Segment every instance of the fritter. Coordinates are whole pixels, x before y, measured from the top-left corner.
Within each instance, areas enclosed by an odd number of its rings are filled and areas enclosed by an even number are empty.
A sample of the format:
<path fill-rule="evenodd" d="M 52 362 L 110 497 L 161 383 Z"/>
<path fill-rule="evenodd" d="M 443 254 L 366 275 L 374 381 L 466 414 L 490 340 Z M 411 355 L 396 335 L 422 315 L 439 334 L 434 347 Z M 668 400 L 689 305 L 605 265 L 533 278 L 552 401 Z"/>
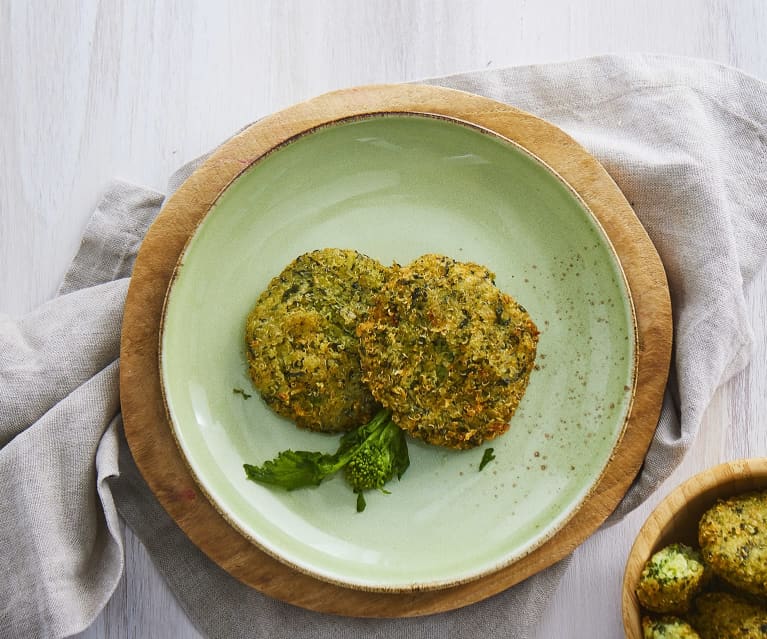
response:
<path fill-rule="evenodd" d="M 671 616 L 665 616 L 657 619 L 652 619 L 648 617 L 642 617 L 642 623 L 643 639 L 701 639 L 700 636 L 689 623 L 677 617 Z"/>
<path fill-rule="evenodd" d="M 767 491 L 742 494 L 728 499 L 719 501 L 703 515 L 699 524 L 698 535 L 703 557 L 714 573 L 733 586 L 751 594 L 767 597 Z"/>
<path fill-rule="evenodd" d="M 663 548 L 652 555 L 643 570 L 636 590 L 637 598 L 645 608 L 654 612 L 682 614 L 688 610 L 693 598 L 706 582 L 708 576 L 700 553 L 691 547 L 680 543 L 675 543 Z"/>
<path fill-rule="evenodd" d="M 694 603 L 694 609 L 690 615 L 689 620 L 691 624 L 698 632 L 702 639 L 767 639 L 767 609 L 747 601 L 733 594 L 717 592 L 710 592 L 697 597 Z"/>
<path fill-rule="evenodd" d="M 369 421 L 380 407 L 362 380 L 356 326 L 368 311 L 373 298 L 382 288 L 389 270 L 375 260 L 353 250 L 323 249 L 301 255 L 272 280 L 247 317 L 245 333 L 249 374 L 264 400 L 275 412 L 294 421 L 299 427 L 315 431 L 340 432 L 349 430 Z"/>
<path fill-rule="evenodd" d="M 534 362 L 539 332 L 525 309 L 495 286 L 493 273 L 478 264 L 458 262 L 448 257 L 430 254 L 418 258 L 406 267 L 396 267 L 374 302 L 368 318 L 358 326 L 363 377 L 377 401 L 392 411 L 394 421 L 415 437 L 428 443 L 459 449 L 472 448 L 507 431 L 512 417 L 525 391 Z"/>

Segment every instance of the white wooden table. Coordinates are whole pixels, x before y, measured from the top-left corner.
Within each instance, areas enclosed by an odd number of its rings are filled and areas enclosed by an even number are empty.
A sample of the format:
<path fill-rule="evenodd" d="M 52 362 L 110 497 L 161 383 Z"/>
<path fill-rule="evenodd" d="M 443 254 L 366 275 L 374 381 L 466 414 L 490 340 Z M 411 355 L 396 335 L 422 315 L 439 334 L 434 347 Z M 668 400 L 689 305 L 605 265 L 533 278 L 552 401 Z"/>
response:
<path fill-rule="evenodd" d="M 337 0 L 214 1 L 80 0 L 0 0 L 0 311 L 19 315 L 52 297 L 72 256 L 87 218 L 110 178 L 119 177 L 162 190 L 167 176 L 182 163 L 206 151 L 246 123 L 295 102 L 332 89 L 368 83 L 407 81 L 477 69 L 556 61 L 600 53 L 639 51 L 705 57 L 735 66 L 767 79 L 767 4 L 762 0 L 563 0 L 502 2 L 458 0 L 401 2 Z M 763 272 L 748 292 L 758 345 L 751 366 L 721 389 L 708 409 L 698 442 L 673 477 L 644 505 L 619 525 L 592 536 L 578 552 L 535 635 L 541 639 L 557 637 L 612 639 L 622 636 L 619 593 L 623 567 L 630 543 L 650 510 L 676 484 L 701 469 L 724 460 L 767 454 L 767 273 Z M 142 546 L 126 528 L 126 572 L 115 595 L 95 623 L 79 637 L 199 637 L 160 578 Z"/>

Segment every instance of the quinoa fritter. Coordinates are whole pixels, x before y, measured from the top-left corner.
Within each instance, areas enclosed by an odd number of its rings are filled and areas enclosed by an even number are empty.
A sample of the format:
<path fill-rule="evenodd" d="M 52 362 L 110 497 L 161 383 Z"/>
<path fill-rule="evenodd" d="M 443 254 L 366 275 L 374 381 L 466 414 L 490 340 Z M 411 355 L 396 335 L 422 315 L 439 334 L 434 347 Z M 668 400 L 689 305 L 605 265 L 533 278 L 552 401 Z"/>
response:
<path fill-rule="evenodd" d="M 701 639 L 700 636 L 689 623 L 677 617 L 669 616 L 665 616 L 657 619 L 651 619 L 648 617 L 642 617 L 642 623 L 643 639 Z"/>
<path fill-rule="evenodd" d="M 762 491 L 743 494 L 718 502 L 704 514 L 699 523 L 699 541 L 704 559 L 714 573 L 733 586 L 751 594 L 767 597 L 767 491 Z"/>
<path fill-rule="evenodd" d="M 358 326 L 363 377 L 378 401 L 393 412 L 393 419 L 399 426 L 425 442 L 458 449 L 472 448 L 505 432 L 526 388 L 536 353 L 538 330 L 525 309 L 495 286 L 493 273 L 478 264 L 458 262 L 448 257 L 430 254 L 419 258 L 406 267 L 395 267 L 370 311 L 369 318 Z"/>
<path fill-rule="evenodd" d="M 368 310 L 372 299 L 381 289 L 390 270 L 375 260 L 352 250 L 322 249 L 301 255 L 276 276 L 259 297 L 246 322 L 246 340 L 249 374 L 264 400 L 275 412 L 294 421 L 299 427 L 315 431 L 338 432 L 350 430 L 370 420 L 380 407 L 362 380 L 356 333 L 356 325 Z"/>
<path fill-rule="evenodd" d="M 700 635 L 702 639 L 767 639 L 767 610 L 732 594 L 717 592 L 710 592 L 696 598 L 693 612 L 690 617 L 690 622 Z"/>
<path fill-rule="evenodd" d="M 688 610 L 693 598 L 705 583 L 708 576 L 700 553 L 691 547 L 680 543 L 675 543 L 663 548 L 652 555 L 643 570 L 636 590 L 637 598 L 646 609 L 656 612 L 681 614 Z"/>

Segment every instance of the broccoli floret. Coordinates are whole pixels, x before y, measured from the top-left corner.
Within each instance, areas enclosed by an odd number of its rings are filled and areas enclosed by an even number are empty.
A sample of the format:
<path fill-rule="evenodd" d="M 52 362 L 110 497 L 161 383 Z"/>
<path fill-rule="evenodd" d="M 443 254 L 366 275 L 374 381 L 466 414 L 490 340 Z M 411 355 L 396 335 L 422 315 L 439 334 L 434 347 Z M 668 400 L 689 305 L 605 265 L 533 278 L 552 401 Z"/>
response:
<path fill-rule="evenodd" d="M 373 489 L 382 489 L 385 484 L 396 476 L 398 480 L 410 465 L 405 433 L 391 419 L 391 411 L 381 411 L 367 424 L 347 434 L 342 438 L 339 451 L 343 455 L 352 450 L 352 454 L 344 469 L 345 479 L 355 492 Z"/>
<path fill-rule="evenodd" d="M 381 409 L 371 421 L 344 435 L 335 454 L 325 454 L 317 452 L 285 450 L 276 457 L 260 466 L 244 465 L 246 476 L 256 482 L 292 490 L 308 486 L 317 486 L 325 479 L 344 469 L 345 479 L 357 495 L 357 511 L 363 511 L 366 504 L 361 492 L 372 489 L 383 490 L 384 485 L 394 477 L 401 478 L 409 465 L 409 457 L 405 432 L 391 420 L 391 411 Z"/>
<path fill-rule="evenodd" d="M 382 488 L 392 477 L 391 471 L 390 454 L 366 446 L 356 454 L 349 462 L 344 469 L 346 480 L 355 492 L 360 492 L 365 490 Z"/>

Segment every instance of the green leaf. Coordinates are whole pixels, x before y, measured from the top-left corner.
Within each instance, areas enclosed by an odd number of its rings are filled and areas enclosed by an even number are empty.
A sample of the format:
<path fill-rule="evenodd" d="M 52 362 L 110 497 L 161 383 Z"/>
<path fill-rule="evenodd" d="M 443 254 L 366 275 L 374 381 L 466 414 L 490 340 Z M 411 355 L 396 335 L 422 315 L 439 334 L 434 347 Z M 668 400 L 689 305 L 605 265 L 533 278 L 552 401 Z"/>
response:
<path fill-rule="evenodd" d="M 339 456 L 344 455 L 353 456 L 357 449 L 366 444 L 369 438 L 380 435 L 388 423 L 391 415 L 390 411 L 382 409 L 375 415 L 371 421 L 355 429 L 344 434 L 340 440 L 338 452 Z"/>
<path fill-rule="evenodd" d="M 336 456 L 317 452 L 284 450 L 275 459 L 267 461 L 261 467 L 248 464 L 244 464 L 245 473 L 249 479 L 259 483 L 281 487 L 287 490 L 292 490 L 303 487 L 320 485 L 321 481 L 338 470 L 338 466 Z"/>
<path fill-rule="evenodd" d="M 487 464 L 491 461 L 495 459 L 494 450 L 493 448 L 487 448 L 484 453 L 479 466 L 479 471 L 482 471 Z"/>
<path fill-rule="evenodd" d="M 362 492 L 358 492 L 357 495 L 356 505 L 356 509 L 358 513 L 364 511 L 366 507 L 366 501 Z"/>

